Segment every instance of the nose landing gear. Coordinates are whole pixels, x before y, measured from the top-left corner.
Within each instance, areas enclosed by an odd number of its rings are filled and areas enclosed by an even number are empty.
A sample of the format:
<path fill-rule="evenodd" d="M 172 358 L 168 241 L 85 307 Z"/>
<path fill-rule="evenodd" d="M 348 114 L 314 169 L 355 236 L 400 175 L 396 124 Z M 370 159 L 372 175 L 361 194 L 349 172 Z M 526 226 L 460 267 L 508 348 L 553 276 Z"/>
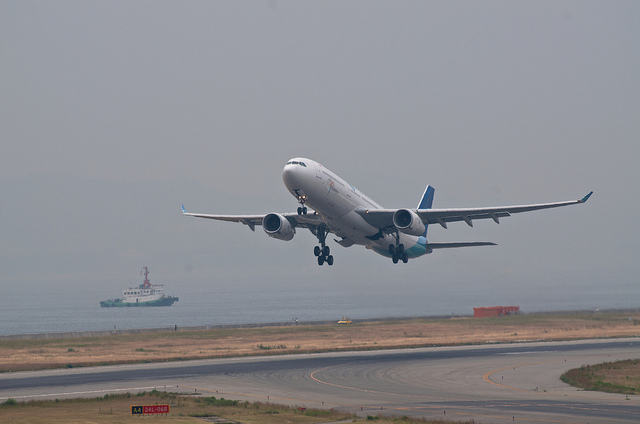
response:
<path fill-rule="evenodd" d="M 317 228 L 316 235 L 321 246 L 314 246 L 314 254 L 317 258 L 318 265 L 322 266 L 326 262 L 329 266 L 333 265 L 333 257 L 330 253 L 330 248 L 325 244 L 327 232 L 325 229 Z"/>
<path fill-rule="evenodd" d="M 297 208 L 297 211 L 298 215 L 306 215 L 308 211 L 305 205 L 305 204 L 307 197 L 304 195 L 299 195 L 298 198 L 298 202 L 299 202 L 301 206 Z"/>

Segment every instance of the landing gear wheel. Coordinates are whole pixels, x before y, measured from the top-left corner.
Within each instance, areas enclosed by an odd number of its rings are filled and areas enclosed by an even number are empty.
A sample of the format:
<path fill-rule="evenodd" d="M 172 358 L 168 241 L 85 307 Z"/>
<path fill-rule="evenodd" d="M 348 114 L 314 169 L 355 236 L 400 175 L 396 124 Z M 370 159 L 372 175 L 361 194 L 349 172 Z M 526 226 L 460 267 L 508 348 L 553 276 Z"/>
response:
<path fill-rule="evenodd" d="M 402 262 L 406 264 L 408 261 L 408 255 L 405 251 L 405 253 L 403 253 L 401 258 L 402 260 Z"/>
<path fill-rule="evenodd" d="M 318 227 L 314 233 L 317 237 L 320 244 L 320 246 L 314 246 L 314 255 L 317 257 L 318 265 L 322 265 L 326 262 L 330 266 L 333 264 L 334 260 L 332 255 L 330 255 L 330 248 L 325 243 L 328 232 L 324 227 Z"/>
<path fill-rule="evenodd" d="M 396 248 L 398 252 L 398 253 L 403 254 L 404 250 L 404 245 L 402 244 L 398 244 L 398 246 Z"/>
<path fill-rule="evenodd" d="M 388 248 L 389 253 L 392 255 L 394 254 L 396 250 L 396 246 L 392 244 L 390 244 Z"/>
<path fill-rule="evenodd" d="M 397 264 L 399 260 L 399 257 L 397 253 L 394 253 L 392 257 L 392 260 L 394 264 Z"/>

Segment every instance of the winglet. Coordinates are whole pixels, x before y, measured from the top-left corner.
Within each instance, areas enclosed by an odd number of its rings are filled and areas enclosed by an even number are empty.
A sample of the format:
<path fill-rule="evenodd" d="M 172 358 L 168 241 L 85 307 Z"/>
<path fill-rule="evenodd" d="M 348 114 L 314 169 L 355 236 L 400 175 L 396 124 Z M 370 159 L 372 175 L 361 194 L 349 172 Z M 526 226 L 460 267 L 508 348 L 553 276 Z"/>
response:
<path fill-rule="evenodd" d="M 186 212 L 185 208 L 183 204 L 181 204 L 182 212 L 184 214 L 186 214 Z"/>
<path fill-rule="evenodd" d="M 589 193 L 577 202 L 581 203 L 585 203 L 593 193 L 593 191 L 592 191 Z"/>

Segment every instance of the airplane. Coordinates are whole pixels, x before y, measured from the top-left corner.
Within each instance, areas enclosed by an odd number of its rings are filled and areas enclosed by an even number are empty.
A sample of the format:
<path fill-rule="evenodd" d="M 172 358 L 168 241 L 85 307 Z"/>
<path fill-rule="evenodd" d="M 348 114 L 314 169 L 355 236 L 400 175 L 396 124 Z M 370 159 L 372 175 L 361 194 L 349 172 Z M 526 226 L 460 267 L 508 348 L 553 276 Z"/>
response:
<path fill-rule="evenodd" d="M 491 242 L 467 242 L 433 243 L 426 239 L 429 224 L 438 224 L 447 230 L 447 223 L 463 221 L 471 227 L 476 219 L 491 219 L 499 224 L 499 219 L 517 213 L 585 203 L 593 192 L 578 200 L 550 203 L 482 208 L 433 209 L 434 188 L 428 185 L 415 209 L 402 208 L 394 209 L 385 209 L 356 188 L 316 161 L 307 158 L 297 157 L 288 161 L 283 170 L 283 180 L 287 189 L 297 200 L 300 205 L 296 212 L 253 215 L 226 215 L 187 213 L 182 204 L 182 213 L 186 216 L 241 223 L 255 231 L 256 226 L 261 225 L 266 234 L 276 239 L 288 241 L 294 237 L 297 228 L 307 228 L 317 237 L 319 245 L 313 248 L 318 265 L 333 265 L 334 259 L 326 239 L 330 233 L 338 236 L 333 240 L 344 248 L 359 244 L 381 255 L 392 259 L 393 263 L 407 263 L 410 258 L 417 258 L 438 249 L 497 245 Z M 314 210 L 309 211 L 308 206 Z"/>

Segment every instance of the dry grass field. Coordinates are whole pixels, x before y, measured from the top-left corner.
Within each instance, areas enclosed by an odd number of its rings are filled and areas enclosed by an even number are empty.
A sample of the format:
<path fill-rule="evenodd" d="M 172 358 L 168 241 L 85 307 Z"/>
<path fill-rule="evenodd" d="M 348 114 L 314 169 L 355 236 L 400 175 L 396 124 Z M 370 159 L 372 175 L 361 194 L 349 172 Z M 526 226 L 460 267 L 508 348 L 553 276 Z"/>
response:
<path fill-rule="evenodd" d="M 365 350 L 389 348 L 496 343 L 640 336 L 640 311 L 612 312 L 516 315 L 494 318 L 413 319 L 356 323 L 349 325 L 294 325 L 290 326 L 165 332 L 73 338 L 8 340 L 0 341 L 0 372 L 124 363 L 169 361 L 219 357 L 350 350 Z"/>
<path fill-rule="evenodd" d="M 0 422 L 15 424 L 122 424 L 146 422 L 180 424 L 214 423 L 223 424 L 301 424 L 363 422 L 375 422 L 379 424 L 406 423 L 411 424 L 450 424 L 450 421 L 417 419 L 406 417 L 396 417 L 381 415 L 368 416 L 359 418 L 347 413 L 329 410 L 309 409 L 269 403 L 228 401 L 208 397 L 187 396 L 153 391 L 139 394 L 109 395 L 92 399 L 78 399 L 51 401 L 12 402 L 0 404 Z M 170 405 L 169 414 L 144 416 L 132 415 L 131 407 L 135 405 L 158 405 Z M 473 424 L 473 421 L 466 421 L 459 424 Z"/>
<path fill-rule="evenodd" d="M 229 423 L 241 422 L 247 424 L 284 424 L 288 423 L 307 424 L 335 421 L 351 420 L 355 418 L 347 413 L 317 410 L 302 410 L 286 406 L 261 403 L 220 402 L 214 398 L 179 396 L 162 392 L 152 392 L 143 394 L 109 395 L 104 397 L 89 399 L 78 399 L 54 401 L 37 401 L 22 403 L 7 403 L 0 405 L 0 422 L 16 424 L 84 424 L 88 423 L 103 424 L 154 422 L 177 424 L 210 422 Z M 169 414 L 144 416 L 132 415 L 131 406 L 138 405 L 169 404 Z M 225 417 L 227 420 L 213 421 L 210 417 Z"/>

